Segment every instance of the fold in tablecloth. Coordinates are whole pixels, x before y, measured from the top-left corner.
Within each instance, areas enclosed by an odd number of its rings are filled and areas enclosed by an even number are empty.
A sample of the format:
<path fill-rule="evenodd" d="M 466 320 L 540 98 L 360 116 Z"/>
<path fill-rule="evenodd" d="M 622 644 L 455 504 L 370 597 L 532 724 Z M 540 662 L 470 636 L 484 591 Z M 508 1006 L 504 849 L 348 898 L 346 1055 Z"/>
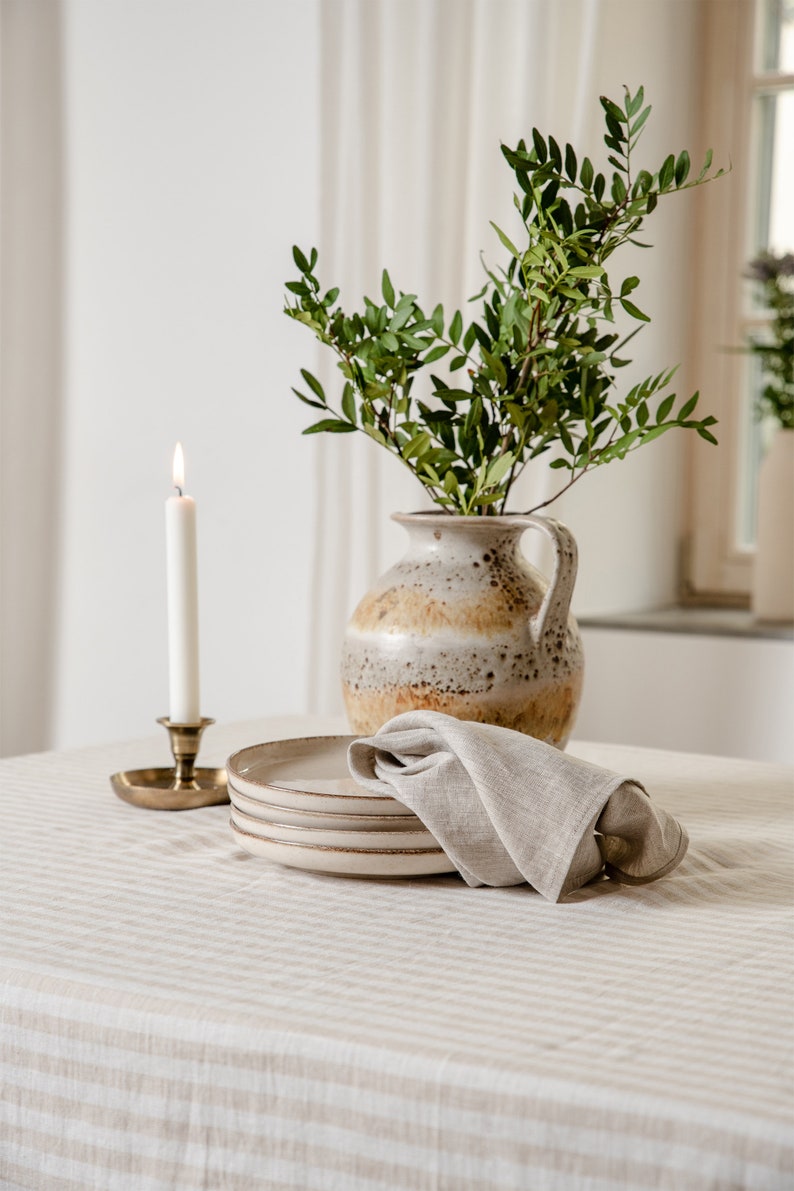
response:
<path fill-rule="evenodd" d="M 636 884 L 654 881 L 677 866 L 685 854 L 689 841 L 682 824 L 652 802 L 639 782 L 579 760 L 522 733 L 491 725 L 461 721 L 437 712 L 417 710 L 393 718 L 373 736 L 352 742 L 348 756 L 351 774 L 367 791 L 390 795 L 412 810 L 428 827 L 469 885 L 508 886 L 525 882 L 554 903 L 603 872 L 618 882 Z"/>

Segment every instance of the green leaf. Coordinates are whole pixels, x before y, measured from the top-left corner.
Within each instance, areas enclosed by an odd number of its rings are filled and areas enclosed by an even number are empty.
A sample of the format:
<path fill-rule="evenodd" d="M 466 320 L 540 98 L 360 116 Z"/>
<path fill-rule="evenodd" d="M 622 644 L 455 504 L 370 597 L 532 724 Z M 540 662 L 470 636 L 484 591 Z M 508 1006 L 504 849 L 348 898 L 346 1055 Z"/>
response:
<path fill-rule="evenodd" d="M 569 271 L 569 275 L 578 278 L 596 278 L 602 276 L 605 272 L 604 267 L 597 265 L 573 266 Z"/>
<path fill-rule="evenodd" d="M 651 186 L 653 181 L 652 176 L 648 171 L 643 169 L 638 172 L 632 191 L 632 195 L 646 195 Z"/>
<path fill-rule="evenodd" d="M 629 117 L 633 117 L 641 107 L 644 99 L 644 87 L 641 85 L 633 98 L 627 91 L 626 98 L 626 112 Z"/>
<path fill-rule="evenodd" d="M 327 402 L 322 385 L 308 370 L 301 368 L 301 374 L 304 380 L 314 393 L 322 402 L 324 406 L 327 405 Z"/>
<path fill-rule="evenodd" d="M 656 417 L 657 424 L 665 421 L 671 411 L 675 401 L 675 394 L 670 394 L 662 400 L 657 410 Z"/>
<path fill-rule="evenodd" d="M 556 200 L 559 189 L 559 182 L 555 179 L 546 185 L 541 196 L 541 206 L 543 210 L 548 210 Z"/>
<path fill-rule="evenodd" d="M 543 164 L 547 159 L 548 153 L 544 139 L 537 128 L 532 128 L 532 137 L 535 150 L 538 160 Z"/>
<path fill-rule="evenodd" d="M 450 351 L 450 344 L 442 344 L 434 347 L 424 356 L 423 363 L 427 364 L 432 363 L 443 357 Z"/>
<path fill-rule="evenodd" d="M 310 406 L 322 410 L 326 408 L 326 406 L 318 401 L 311 399 L 293 387 L 292 391 L 301 401 Z"/>
<path fill-rule="evenodd" d="M 395 293 L 387 270 L 384 267 L 382 275 L 382 291 L 383 297 L 389 307 L 393 309 L 395 304 Z"/>
<path fill-rule="evenodd" d="M 626 139 L 621 126 L 622 120 L 615 119 L 611 114 L 607 114 L 606 119 L 606 123 L 610 134 L 609 138 L 604 138 L 611 147 L 620 150 L 622 144 Z"/>
<path fill-rule="evenodd" d="M 499 457 L 490 464 L 487 470 L 484 483 L 484 487 L 491 487 L 500 483 L 503 478 L 507 475 L 514 462 L 514 457 L 511 452 L 507 452 Z"/>
<path fill-rule="evenodd" d="M 629 132 L 631 139 L 635 138 L 642 128 L 650 115 L 651 109 L 650 105 L 644 109 L 639 117 L 631 127 L 630 126 Z"/>
<path fill-rule="evenodd" d="M 293 246 L 292 253 L 294 261 L 298 268 L 303 273 L 308 273 L 312 270 L 309 262 L 301 250 L 297 246 Z"/>
<path fill-rule="evenodd" d="M 520 255 L 519 251 L 508 237 L 493 221 L 489 221 L 492 227 L 497 234 L 502 243 L 514 257 L 519 257 Z"/>
<path fill-rule="evenodd" d="M 614 119 L 619 125 L 625 121 L 624 112 L 611 100 L 604 96 L 600 96 L 600 102 L 606 114 Z"/>
<path fill-rule="evenodd" d="M 557 429 L 561 443 L 566 452 L 570 455 L 575 455 L 575 448 L 569 432 L 567 428 L 563 422 L 559 422 Z"/>
<path fill-rule="evenodd" d="M 505 367 L 501 360 L 483 347 L 480 348 L 482 358 L 492 372 L 500 388 L 504 390 L 507 383 L 507 377 Z"/>
<path fill-rule="evenodd" d="M 631 317 L 646 322 L 652 321 L 649 316 L 643 312 L 633 303 L 629 299 L 621 297 L 620 301 L 623 308 Z"/>
<path fill-rule="evenodd" d="M 364 422 L 363 427 L 364 431 L 375 441 L 380 445 L 388 447 L 390 445 L 386 437 L 378 427 Z"/>
<path fill-rule="evenodd" d="M 439 337 L 443 336 L 444 328 L 444 312 L 442 304 L 438 303 L 434 309 L 431 318 L 431 325 L 435 335 Z"/>
<path fill-rule="evenodd" d="M 683 406 L 678 413 L 677 420 L 681 422 L 688 418 L 692 413 L 696 407 L 700 396 L 699 391 L 696 391 L 690 399 Z"/>
<path fill-rule="evenodd" d="M 504 497 L 500 492 L 495 494 L 478 495 L 471 501 L 471 507 L 479 507 L 488 506 L 496 503 Z"/>
<path fill-rule="evenodd" d="M 640 283 L 639 278 L 635 276 L 631 276 L 624 279 L 621 286 L 620 295 L 622 297 L 626 296 L 634 290 Z"/>
<path fill-rule="evenodd" d="M 685 182 L 690 170 L 690 158 L 687 151 L 683 150 L 680 154 L 675 165 L 675 183 L 678 188 Z"/>
<path fill-rule="evenodd" d="M 659 172 L 659 188 L 663 191 L 669 188 L 674 178 L 675 166 L 675 158 L 671 153 L 665 160 Z"/>
<path fill-rule="evenodd" d="M 430 436 L 427 431 L 423 430 L 416 434 L 400 452 L 403 458 L 407 460 L 416 457 L 421 456 L 430 445 L 431 441 Z"/>
<path fill-rule="evenodd" d="M 457 345 L 460 339 L 462 328 L 462 318 L 460 310 L 456 310 L 449 327 L 449 335 L 453 344 Z M 466 350 L 470 349 L 471 343 Z"/>
<path fill-rule="evenodd" d="M 671 428 L 670 424 L 658 425 L 658 424 L 647 429 L 643 434 L 641 440 L 643 443 L 647 443 L 660 436 Z"/>
<path fill-rule="evenodd" d="M 388 329 L 393 332 L 399 331 L 410 321 L 413 312 L 411 306 L 403 306 L 402 308 L 398 307 L 388 324 Z"/>
<path fill-rule="evenodd" d="M 704 162 L 697 180 L 699 182 L 705 177 L 711 165 L 713 157 L 713 151 L 710 147 L 705 156 Z"/>
<path fill-rule="evenodd" d="M 356 424 L 356 407 L 353 388 L 348 381 L 344 386 L 341 404 L 343 413 L 350 423 Z"/>
<path fill-rule="evenodd" d="M 304 435 L 321 432 L 342 433 L 355 432 L 357 428 L 349 422 L 336 419 L 324 419 L 306 428 L 303 432 Z"/>
<path fill-rule="evenodd" d="M 568 177 L 571 182 L 575 182 L 577 171 L 577 160 L 575 152 L 570 143 L 566 143 L 565 152 L 565 169 Z"/>
<path fill-rule="evenodd" d="M 473 396 L 472 392 L 460 389 L 446 388 L 439 388 L 434 391 L 433 395 L 441 398 L 445 401 L 459 402 L 464 401 L 471 401 Z"/>
<path fill-rule="evenodd" d="M 580 174 L 580 180 L 583 187 L 587 190 L 591 189 L 593 183 L 594 173 L 593 166 L 589 158 L 585 157 L 582 163 Z"/>

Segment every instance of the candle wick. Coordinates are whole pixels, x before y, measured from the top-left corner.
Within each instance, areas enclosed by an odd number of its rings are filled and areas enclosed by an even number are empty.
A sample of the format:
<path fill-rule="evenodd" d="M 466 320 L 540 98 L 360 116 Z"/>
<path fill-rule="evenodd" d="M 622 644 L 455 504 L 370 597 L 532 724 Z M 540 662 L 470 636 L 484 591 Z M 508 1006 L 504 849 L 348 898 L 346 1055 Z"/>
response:
<path fill-rule="evenodd" d="M 184 495 L 183 492 L 182 488 L 178 485 L 174 485 L 175 488 L 180 498 Z"/>

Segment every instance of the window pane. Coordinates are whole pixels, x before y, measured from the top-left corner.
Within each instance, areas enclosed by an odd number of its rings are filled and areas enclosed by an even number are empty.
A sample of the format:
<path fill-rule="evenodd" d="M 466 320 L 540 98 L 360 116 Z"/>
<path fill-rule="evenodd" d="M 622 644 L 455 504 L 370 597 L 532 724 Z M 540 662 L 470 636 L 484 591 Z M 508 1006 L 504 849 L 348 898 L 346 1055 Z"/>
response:
<path fill-rule="evenodd" d="M 794 2 L 790 0 L 761 0 L 763 7 L 762 29 L 760 51 L 760 68 L 762 72 L 775 72 L 790 73 L 794 72 Z"/>
<path fill-rule="evenodd" d="M 776 106 L 774 130 L 772 178 L 770 192 L 769 235 L 768 243 L 771 250 L 779 254 L 794 249 L 794 89 L 780 92 L 775 98 Z"/>
<path fill-rule="evenodd" d="M 753 255 L 765 249 L 779 254 L 794 250 L 794 89 L 771 93 L 761 93 L 756 98 L 756 112 L 755 129 L 756 188 L 751 251 Z"/>
<path fill-rule="evenodd" d="M 763 443 L 763 428 L 755 412 L 756 395 L 760 390 L 762 382 L 760 360 L 757 356 L 748 356 L 743 371 L 741 420 L 739 441 L 740 445 L 735 526 L 735 544 L 742 549 L 753 548 L 756 537 L 756 514 L 757 480 Z"/>

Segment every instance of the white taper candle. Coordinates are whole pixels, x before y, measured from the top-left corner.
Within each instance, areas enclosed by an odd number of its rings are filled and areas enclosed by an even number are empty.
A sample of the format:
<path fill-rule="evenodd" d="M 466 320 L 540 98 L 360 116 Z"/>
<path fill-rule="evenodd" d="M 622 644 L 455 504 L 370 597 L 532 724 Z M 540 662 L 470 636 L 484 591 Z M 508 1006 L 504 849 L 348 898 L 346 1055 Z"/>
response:
<path fill-rule="evenodd" d="M 173 483 L 179 494 L 166 499 L 166 527 L 170 695 L 169 716 L 173 723 L 197 723 L 200 719 L 198 601 L 196 527 L 196 505 L 192 498 L 183 494 L 184 480 L 184 462 L 182 448 L 179 442 L 174 452 Z"/>

